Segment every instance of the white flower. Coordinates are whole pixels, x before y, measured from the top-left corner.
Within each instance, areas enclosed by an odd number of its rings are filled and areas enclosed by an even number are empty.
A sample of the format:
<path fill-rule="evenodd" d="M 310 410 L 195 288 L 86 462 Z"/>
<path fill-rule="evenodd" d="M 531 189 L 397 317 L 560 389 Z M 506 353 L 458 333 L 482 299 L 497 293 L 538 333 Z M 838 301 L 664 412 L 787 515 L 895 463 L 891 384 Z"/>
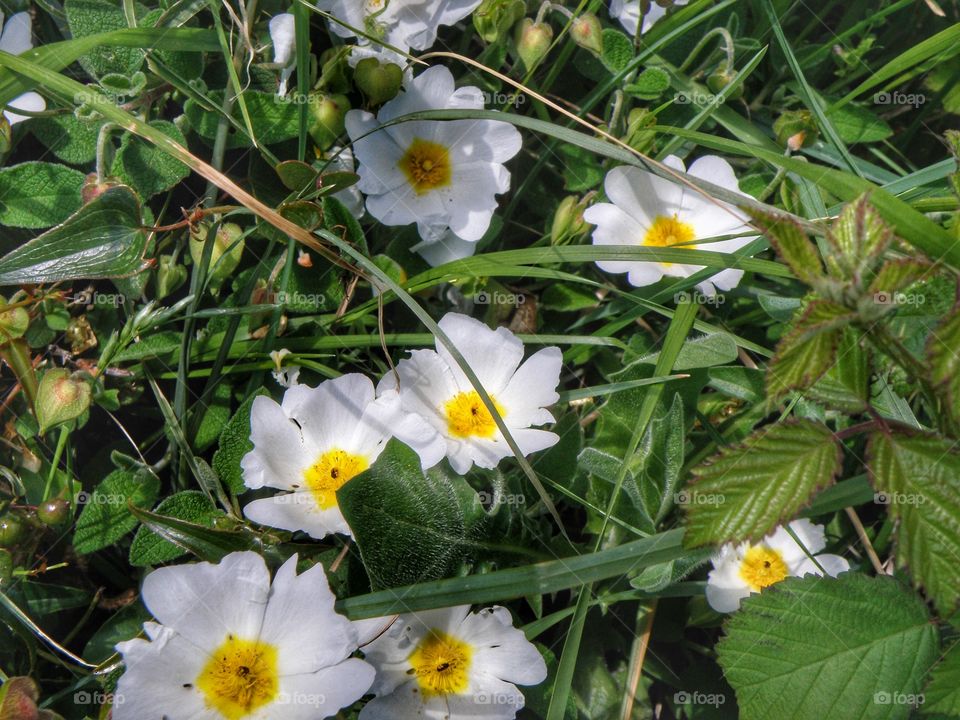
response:
<path fill-rule="evenodd" d="M 269 22 L 269 30 L 274 50 L 274 63 L 281 68 L 281 74 L 278 95 L 286 96 L 288 81 L 295 68 L 296 55 L 295 19 L 293 13 L 283 13 L 273 16 Z"/>
<path fill-rule="evenodd" d="M 427 50 L 437 41 L 437 32 L 440 26 L 453 25 L 467 16 L 480 4 L 481 0 L 318 0 L 317 7 L 353 27 L 405 53 L 411 49 Z M 351 64 L 372 53 L 384 59 L 402 65 L 405 61 L 403 57 L 388 51 L 384 53 L 365 39 L 359 39 L 360 52 L 354 52 L 350 60 Z M 330 21 L 329 26 L 334 33 L 345 38 L 357 37 L 354 32 L 340 23 Z"/>
<path fill-rule="evenodd" d="M 618 20 L 631 37 L 635 37 L 640 20 L 641 0 L 612 0 L 610 6 L 610 15 Z M 658 20 L 665 16 L 667 9 L 657 4 L 656 0 L 650 0 L 650 6 L 648 11 L 643 17 L 642 33 L 646 33 Z M 690 0 L 674 0 L 674 5 L 682 6 L 687 4 Z"/>
<path fill-rule="evenodd" d="M 2 35 L 0 35 L 0 51 L 14 55 L 18 55 L 33 48 L 32 37 L 32 23 L 30 14 L 26 12 L 19 12 L 10 17 L 8 21 L 4 24 L 4 14 L 0 10 L 0 26 L 2 26 Z M 45 101 L 37 92 L 27 92 L 10 101 L 3 113 L 9 124 L 13 125 L 29 118 L 14 111 L 19 109 L 34 112 L 40 112 L 46 108 Z"/>
<path fill-rule="evenodd" d="M 505 122 L 485 120 L 429 121 L 405 122 L 381 129 L 381 124 L 413 112 L 435 109 L 483 109 L 483 94 L 479 88 L 469 86 L 456 89 L 451 72 L 444 66 L 434 66 L 408 82 L 404 92 L 383 106 L 376 117 L 366 111 L 350 110 L 346 117 L 346 128 L 353 142 L 361 179 L 357 187 L 367 195 L 366 207 L 369 213 L 386 225 L 417 224 L 421 238 L 427 243 L 441 242 L 452 233 L 461 241 L 475 243 L 485 235 L 497 206 L 496 195 L 508 191 L 511 173 L 502 165 L 520 151 L 521 136 L 513 126 Z"/>
<path fill-rule="evenodd" d="M 282 565 L 273 581 L 262 558 L 252 551 L 229 554 L 219 563 L 186 564 L 157 569 L 145 578 L 141 598 L 157 621 L 143 624 L 149 640 L 135 639 L 117 644 L 127 668 L 117 687 L 112 719 L 225 720 L 313 720 L 331 716 L 362 697 L 374 680 L 374 669 L 362 660 L 350 657 L 358 645 L 357 629 L 334 609 L 334 599 L 320 564 L 297 576 L 295 555 Z"/>
<path fill-rule="evenodd" d="M 604 189 L 610 202 L 593 205 L 584 212 L 584 220 L 597 226 L 593 232 L 593 245 L 636 245 L 648 247 L 668 247 L 676 245 L 685 248 L 730 253 L 748 244 L 755 236 L 734 238 L 723 241 L 698 243 L 709 238 L 751 231 L 743 214 L 731 205 L 709 199 L 701 193 L 633 166 L 619 166 L 610 171 L 605 178 Z M 609 260 L 596 262 L 601 269 L 614 273 L 627 273 L 630 284 L 638 287 L 653 284 L 665 276 L 686 277 L 701 269 L 701 265 L 634 261 Z M 741 194 L 732 167 L 718 156 L 704 156 L 694 162 L 687 172 L 692 176 Z M 696 286 L 705 295 L 714 295 L 717 288 L 730 291 L 742 279 L 743 271 L 729 268 L 720 271 Z M 672 154 L 663 161 L 670 168 L 683 172 L 685 164 Z"/>
<path fill-rule="evenodd" d="M 561 351 L 555 347 L 544 348 L 523 362 L 524 344 L 503 326 L 493 331 L 480 321 L 458 313 L 447 313 L 438 324 L 477 376 L 524 455 L 550 447 L 560 439 L 555 433 L 530 427 L 555 421 L 552 414 L 544 408 L 558 401 L 557 388 L 562 361 Z M 416 438 L 426 446 L 420 457 L 436 455 L 437 462 L 445 455 L 456 472 L 463 474 L 474 464 L 484 468 L 494 468 L 501 459 L 512 454 L 491 414 L 466 376 L 443 345 L 437 340 L 437 350 L 415 350 L 397 365 L 400 401 L 404 410 L 422 416 L 430 426 L 429 435 L 421 434 Z M 378 395 L 397 390 L 395 374 L 386 374 L 378 386 Z M 394 434 L 409 444 L 403 428 Z"/>
<path fill-rule="evenodd" d="M 741 600 L 753 592 L 757 592 L 788 577 L 801 577 L 808 574 L 823 575 L 818 563 L 828 575 L 834 577 L 850 568 L 848 561 L 841 556 L 830 554 L 818 554 L 826 545 L 824 528 L 805 519 L 790 522 L 789 526 L 803 545 L 798 544 L 784 527 L 779 527 L 754 546 L 748 543 L 724 545 L 712 559 L 714 569 L 709 573 L 706 591 L 707 602 L 718 612 L 731 612 L 739 608 Z M 816 563 L 807 556 L 804 549 L 815 558 Z"/>
<path fill-rule="evenodd" d="M 547 677 L 546 665 L 539 652 L 512 623 L 511 615 L 504 607 L 493 607 L 471 614 L 469 605 L 400 616 L 387 631 L 363 648 L 366 659 L 376 667 L 376 679 L 371 691 L 377 696 L 360 711 L 359 720 L 412 720 L 417 717 L 432 720 L 506 720 L 514 717 L 524 704 L 524 698 L 515 685 L 536 685 Z"/>
<path fill-rule="evenodd" d="M 318 539 L 333 533 L 352 534 L 337 504 L 336 491 L 348 481 L 371 466 L 385 447 L 394 429 L 410 438 L 409 444 L 418 449 L 417 438 L 429 430 L 424 420 L 401 412 L 399 395 L 388 393 L 375 401 L 373 382 L 361 374 L 348 374 L 313 387 L 298 384 L 287 389 L 280 404 L 265 396 L 256 397 L 251 408 L 251 440 L 255 446 L 241 461 L 245 486 L 252 489 L 267 487 L 287 491 L 268 498 L 255 500 L 244 507 L 244 514 L 254 522 L 291 531 L 301 530 Z"/>

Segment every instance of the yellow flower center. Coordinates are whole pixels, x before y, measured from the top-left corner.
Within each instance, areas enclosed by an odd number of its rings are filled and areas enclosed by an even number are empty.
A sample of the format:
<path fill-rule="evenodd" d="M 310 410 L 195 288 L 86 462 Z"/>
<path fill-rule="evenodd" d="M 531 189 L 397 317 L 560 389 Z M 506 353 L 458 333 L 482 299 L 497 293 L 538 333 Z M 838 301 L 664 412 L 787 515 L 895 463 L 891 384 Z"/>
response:
<path fill-rule="evenodd" d="M 681 221 L 675 215 L 671 217 L 663 216 L 657 216 L 653 224 L 646 233 L 643 240 L 643 245 L 657 247 L 668 247 L 689 242 L 695 239 L 695 233 L 692 226 Z M 692 248 L 692 245 L 681 245 L 681 247 Z"/>
<path fill-rule="evenodd" d="M 753 591 L 759 591 L 786 578 L 789 572 L 781 554 L 777 551 L 763 546 L 752 546 L 747 551 L 741 564 L 739 573 L 741 578 L 748 584 Z"/>
<path fill-rule="evenodd" d="M 421 195 L 430 191 L 450 184 L 452 173 L 452 169 L 448 149 L 439 143 L 415 138 L 398 164 L 417 194 Z"/>
<path fill-rule="evenodd" d="M 214 651 L 196 679 L 195 685 L 203 694 L 207 704 L 229 720 L 239 720 L 249 715 L 259 708 L 273 701 L 277 697 L 279 683 L 277 667 L 277 651 L 275 647 L 258 641 L 243 640 L 230 635 L 220 647 Z"/>
<path fill-rule="evenodd" d="M 493 436 L 497 428 L 493 417 L 476 391 L 459 393 L 446 403 L 445 408 L 449 432 L 456 437 L 463 438 L 476 437 L 489 438 Z M 505 411 L 499 403 L 491 396 L 494 406 L 502 418 L 506 415 Z"/>
<path fill-rule="evenodd" d="M 354 477 L 369 467 L 368 461 L 364 456 L 355 455 L 339 449 L 333 449 L 321 455 L 317 461 L 304 472 L 305 482 L 312 492 L 317 503 L 321 509 L 326 510 L 337 506 L 336 491 Z"/>
<path fill-rule="evenodd" d="M 421 690 L 424 696 L 454 695 L 463 693 L 468 689 L 469 681 L 468 675 L 471 663 L 472 649 L 470 645 L 434 628 L 420 643 L 409 659 L 412 668 L 408 673 L 416 675 Z"/>

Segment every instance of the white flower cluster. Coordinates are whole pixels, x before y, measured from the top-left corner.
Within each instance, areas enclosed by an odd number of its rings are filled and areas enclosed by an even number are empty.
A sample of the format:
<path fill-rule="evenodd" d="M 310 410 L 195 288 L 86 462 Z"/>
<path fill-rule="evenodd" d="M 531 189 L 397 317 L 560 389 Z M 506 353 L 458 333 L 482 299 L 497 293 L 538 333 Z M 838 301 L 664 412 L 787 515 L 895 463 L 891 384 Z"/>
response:
<path fill-rule="evenodd" d="M 301 530 L 318 539 L 333 533 L 352 534 L 337 505 L 336 490 L 374 463 L 392 436 L 416 450 L 424 470 L 447 458 L 454 471 L 465 474 L 473 465 L 490 469 L 512 453 L 489 410 L 449 351 L 438 340 L 436 350 L 414 350 L 376 385 L 363 374 L 347 374 L 313 387 L 296 384 L 287 389 L 280 403 L 262 395 L 254 400 L 251 410 L 251 437 L 254 447 L 242 460 L 245 485 L 252 489 L 269 487 L 283 492 L 248 503 L 243 512 L 257 523 L 292 531 Z M 438 324 L 468 364 L 493 402 L 495 409 L 524 454 L 546 449 L 559 441 L 557 434 L 534 427 L 555 421 L 547 407 L 556 402 L 562 355 L 557 347 L 543 348 L 524 361 L 524 344 L 506 328 L 491 329 L 476 319 L 450 312 Z"/>
<path fill-rule="evenodd" d="M 281 566 L 272 581 L 265 561 L 254 552 L 236 552 L 217 563 L 186 564 L 157 569 L 145 578 L 141 597 L 156 621 L 143 624 L 147 639 L 138 638 L 117 644 L 126 668 L 116 687 L 113 720 L 160 718 L 171 720 L 314 720 L 331 717 L 371 692 L 374 696 L 360 711 L 360 720 L 412 718 L 492 720 L 514 717 L 525 699 L 516 686 L 542 683 L 547 673 L 542 655 L 513 624 L 509 611 L 497 606 L 474 613 L 466 606 L 353 622 L 337 613 L 323 566 L 318 563 L 298 575 L 296 554 Z M 362 649 L 366 659 L 354 657 Z"/>

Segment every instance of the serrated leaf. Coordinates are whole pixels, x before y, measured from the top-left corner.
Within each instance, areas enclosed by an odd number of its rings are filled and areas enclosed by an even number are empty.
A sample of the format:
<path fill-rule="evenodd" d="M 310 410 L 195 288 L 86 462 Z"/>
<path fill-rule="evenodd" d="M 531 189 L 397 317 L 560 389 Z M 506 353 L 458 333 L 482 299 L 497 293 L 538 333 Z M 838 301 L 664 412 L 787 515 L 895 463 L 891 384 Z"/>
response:
<path fill-rule="evenodd" d="M 81 207 L 81 190 L 85 176 L 80 171 L 53 163 L 31 161 L 0 169 L 0 224 L 8 226 L 34 229 L 50 227 L 65 220 Z"/>
<path fill-rule="evenodd" d="M 601 61 L 611 73 L 617 74 L 626 67 L 634 57 L 634 48 L 632 40 L 623 33 L 612 28 L 605 28 L 601 33 L 602 47 Z"/>
<path fill-rule="evenodd" d="M 929 683 L 924 690 L 925 701 L 921 709 L 921 714 L 941 714 L 951 716 L 960 716 L 960 650 L 956 643 L 932 670 Z"/>
<path fill-rule="evenodd" d="M 900 521 L 896 554 L 898 565 L 909 569 L 916 584 L 922 587 L 944 615 L 954 612 L 960 597 L 960 574 L 957 563 L 960 551 L 960 456 L 955 451 L 955 442 L 929 435 L 908 436 L 890 433 L 874 433 L 869 440 L 867 462 L 871 482 L 877 490 L 885 494 L 891 516 Z"/>
<path fill-rule="evenodd" d="M 147 199 L 158 193 L 171 189 L 191 173 L 188 167 L 157 147 L 129 133 L 124 136 L 112 166 L 112 173 L 124 182 L 137 190 L 143 199 Z M 186 141 L 179 129 L 173 123 L 163 120 L 149 122 L 150 126 L 159 130 L 181 145 L 186 146 Z"/>
<path fill-rule="evenodd" d="M 100 123 L 79 121 L 72 113 L 32 119 L 29 129 L 39 141 L 59 159 L 70 164 L 81 165 L 92 162 L 96 155 L 96 146 Z"/>
<path fill-rule="evenodd" d="M 123 277 L 132 275 L 146 267 L 143 259 L 146 237 L 141 228 L 140 205 L 134 193 L 126 186 L 116 186 L 109 189 L 82 208 L 62 224 L 20 246 L 0 259 L 0 285 Z"/>
<path fill-rule="evenodd" d="M 836 362 L 836 352 L 842 336 L 841 328 L 855 318 L 855 314 L 843 306 L 824 300 L 816 300 L 808 304 L 804 312 L 793 328 L 778 341 L 775 355 L 769 366 L 766 381 L 767 389 L 772 401 L 791 390 L 808 388 L 829 370 Z"/>
<path fill-rule="evenodd" d="M 450 480 L 438 473 L 423 474 L 417 453 L 393 438 L 372 467 L 352 479 L 337 491 L 338 505 L 352 531 L 373 588 L 382 589 L 453 576 L 459 569 L 469 540 L 466 527 L 466 512 Z"/>
<path fill-rule="evenodd" d="M 244 455 L 254 448 L 250 438 L 250 415 L 252 403 L 257 396 L 269 394 L 261 389 L 242 403 L 225 427 L 219 439 L 219 446 L 214 455 L 212 465 L 214 470 L 221 481 L 233 494 L 238 495 L 246 491 L 240 463 Z"/>
<path fill-rule="evenodd" d="M 871 283 L 868 292 L 873 293 L 883 293 L 888 294 L 903 290 L 930 273 L 932 268 L 931 264 L 921 259 L 904 258 L 895 260 L 890 260 L 884 263 Z"/>
<path fill-rule="evenodd" d="M 827 265 L 834 273 L 847 280 L 860 279 L 864 273 L 887 248 L 893 239 L 892 231 L 877 211 L 870 203 L 867 195 L 863 195 L 844 207 L 835 223 L 827 232 L 827 239 L 837 253 L 826 256 Z"/>
<path fill-rule="evenodd" d="M 870 373 L 869 368 L 869 353 L 861 344 L 860 334 L 851 328 L 844 328 L 837 348 L 835 364 L 815 383 L 807 389 L 805 394 L 820 403 L 832 408 L 851 413 L 862 412 L 866 407 L 868 398 Z"/>
<path fill-rule="evenodd" d="M 137 525 L 137 520 L 131 512 L 130 504 L 136 507 L 149 507 L 156 500 L 160 486 L 159 478 L 147 471 L 136 473 L 125 470 L 114 470 L 89 495 L 77 520 L 73 543 L 77 553 L 89 554 L 117 542 Z"/>
<path fill-rule="evenodd" d="M 259 538 L 248 530 L 235 531 L 215 529 L 202 524 L 155 513 L 142 508 L 133 508 L 132 512 L 143 525 L 162 538 L 205 561 L 218 562 L 226 555 L 234 552 L 254 549 L 262 547 Z"/>
<path fill-rule="evenodd" d="M 824 277 L 823 267 L 820 255 L 815 246 L 796 222 L 789 218 L 769 214 L 754 210 L 749 213 L 781 257 L 788 265 L 796 276 L 808 285 L 813 285 Z"/>
<path fill-rule="evenodd" d="M 249 89 L 244 91 L 244 98 L 256 138 L 259 143 L 267 145 L 299 136 L 299 107 L 296 103 L 283 101 L 274 93 L 268 93 Z M 184 110 L 193 130 L 207 141 L 211 141 L 215 139 L 220 122 L 220 114 L 209 111 L 191 99 L 184 104 Z M 227 141 L 227 148 L 251 147 L 251 143 L 245 134 L 239 131 L 229 133 Z M 210 99 L 219 108 L 223 99 L 223 91 L 214 91 L 207 94 Z M 234 117 L 245 127 L 239 108 L 234 107 Z"/>
<path fill-rule="evenodd" d="M 930 333 L 927 343 L 926 354 L 931 371 L 931 379 L 935 385 L 943 388 L 946 395 L 945 400 L 954 418 L 960 420 L 960 307 L 957 307 L 938 325 Z"/>
<path fill-rule="evenodd" d="M 938 656 L 938 635 L 922 601 L 894 579 L 886 576 L 872 578 L 856 573 L 846 573 L 837 578 L 790 578 L 746 599 L 726 625 L 726 635 L 717 646 L 718 660 L 735 692 L 742 720 L 807 720 L 814 717 L 835 720 L 896 720 L 908 718 L 912 709 L 903 699 L 920 694 L 925 673 Z"/>
<path fill-rule="evenodd" d="M 188 522 L 205 527 L 211 528 L 217 518 L 225 516 L 204 493 L 197 491 L 183 491 L 165 499 L 153 510 L 155 514 Z M 131 565 L 140 567 L 158 564 L 172 560 L 185 554 L 187 550 L 180 546 L 171 542 L 144 525 L 138 529 L 130 548 L 129 558 Z"/>
<path fill-rule="evenodd" d="M 725 448 L 692 470 L 694 478 L 686 505 L 688 525 L 684 542 L 690 546 L 758 539 L 799 512 L 816 492 L 833 483 L 841 467 L 840 448 L 829 428 L 808 419 L 759 428 L 741 444 Z"/>
<path fill-rule="evenodd" d="M 65 0 L 64 9 L 72 38 L 78 38 L 114 30 L 119 30 L 128 28 L 122 5 L 112 0 Z M 81 57 L 79 61 L 84 70 L 96 77 L 109 72 L 131 74 L 141 66 L 145 54 L 144 50 L 137 48 L 100 46 Z"/>

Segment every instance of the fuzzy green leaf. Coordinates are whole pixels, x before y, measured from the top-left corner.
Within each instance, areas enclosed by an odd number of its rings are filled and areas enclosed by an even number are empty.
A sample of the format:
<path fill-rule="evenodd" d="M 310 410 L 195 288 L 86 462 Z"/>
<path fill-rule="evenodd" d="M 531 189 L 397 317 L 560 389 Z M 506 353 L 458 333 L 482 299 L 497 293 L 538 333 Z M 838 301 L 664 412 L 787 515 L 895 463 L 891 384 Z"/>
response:
<path fill-rule="evenodd" d="M 927 344 L 926 352 L 931 371 L 931 378 L 935 385 L 942 387 L 945 391 L 945 403 L 955 418 L 960 419 L 960 308 L 955 308 L 944 320 L 931 331 Z"/>
<path fill-rule="evenodd" d="M 128 26 L 121 3 L 110 0 L 65 0 L 64 9 L 68 25 L 73 39 L 105 32 L 124 29 Z M 141 66 L 146 52 L 140 48 L 98 46 L 79 59 L 80 64 L 87 72 L 96 77 L 109 73 L 131 74 Z"/>
<path fill-rule="evenodd" d="M 960 598 L 960 569 L 957 562 L 960 551 L 960 456 L 955 451 L 955 442 L 928 435 L 907 436 L 896 434 L 875 433 L 871 437 L 868 448 L 868 469 L 873 486 L 885 496 L 891 516 L 900 521 L 897 545 L 897 561 L 900 566 L 909 568 L 915 583 L 923 588 L 944 615 L 954 611 Z"/>
<path fill-rule="evenodd" d="M 49 227 L 65 220 L 81 207 L 81 190 L 84 180 L 84 174 L 77 170 L 53 163 L 31 161 L 0 169 L 0 225 L 35 229 Z"/>
<path fill-rule="evenodd" d="M 624 33 L 611 28 L 607 28 L 602 31 L 602 51 L 601 60 L 606 68 L 612 73 L 617 74 L 626 67 L 634 57 L 634 51 L 633 42 Z"/>
<path fill-rule="evenodd" d="M 157 147 L 131 134 L 126 134 L 116 155 L 112 168 L 112 173 L 126 183 L 135 188 L 144 199 L 170 189 L 190 174 L 190 170 L 185 165 Z M 186 141 L 179 129 L 171 122 L 159 120 L 148 123 L 185 147 Z"/>
<path fill-rule="evenodd" d="M 240 494 L 246 491 L 243 479 L 240 463 L 244 455 L 253 449 L 253 444 L 250 440 L 250 414 L 252 404 L 256 396 L 268 394 L 262 389 L 243 402 L 226 425 L 220 437 L 218 449 L 214 455 L 212 465 L 214 470 L 221 481 L 233 494 Z"/>
<path fill-rule="evenodd" d="M 819 252 L 798 224 L 789 218 L 774 215 L 755 210 L 749 213 L 781 257 L 790 267 L 796 276 L 808 285 L 812 285 L 824 277 L 823 267 Z"/>
<path fill-rule="evenodd" d="M 215 520 L 225 516 L 204 493 L 197 491 L 183 491 L 165 499 L 153 510 L 155 514 L 192 523 L 209 528 L 213 526 Z M 132 566 L 144 566 L 155 565 L 175 559 L 186 553 L 186 549 L 166 539 L 146 526 L 142 526 L 138 529 L 130 548 L 129 559 Z"/>
<path fill-rule="evenodd" d="M 760 538 L 782 522 L 795 516 L 810 500 L 817 491 L 833 483 L 841 467 L 840 449 L 829 428 L 808 419 L 759 428 L 740 445 L 725 448 L 692 470 L 694 481 L 688 491 L 689 497 L 686 501 L 688 528 L 685 541 L 689 546 Z"/>
<path fill-rule="evenodd" d="M 152 512 L 142 508 L 135 508 L 131 511 L 144 526 L 162 538 L 205 561 L 217 562 L 229 553 L 259 548 L 261 543 L 257 535 L 247 530 L 238 531 L 222 530 L 209 527 L 205 522 L 194 522 Z"/>
<path fill-rule="evenodd" d="M 933 714 L 953 716 L 960 716 L 960 648 L 955 644 L 944 656 L 931 672 L 930 681 L 924 691 L 925 701 L 921 710 L 923 714 Z"/>
<path fill-rule="evenodd" d="M 156 476 L 148 472 L 135 473 L 125 470 L 114 470 L 87 497 L 77 521 L 74 539 L 74 547 L 79 554 L 88 554 L 113 544 L 137 526 L 137 518 L 132 514 L 128 502 L 138 507 L 147 507 L 153 504 L 159 494 L 160 482 Z"/>
<path fill-rule="evenodd" d="M 920 694 L 924 675 L 938 655 L 938 636 L 923 602 L 893 578 L 847 573 L 835 579 L 812 577 L 789 579 L 743 601 L 741 610 L 732 616 L 717 650 L 719 662 L 736 694 L 742 720 L 805 720 L 819 717 L 834 720 L 896 720 L 908 718 L 912 709 L 906 700 Z"/>
<path fill-rule="evenodd" d="M 82 165 L 92 162 L 96 155 L 96 147 L 100 122 L 81 122 L 72 113 L 32 119 L 29 126 L 31 131 L 38 140 L 60 160 L 75 165 Z"/>
<path fill-rule="evenodd" d="M 870 204 L 868 196 L 865 194 L 845 206 L 837 220 L 827 233 L 827 237 L 837 254 L 827 256 L 827 265 L 835 273 L 846 279 L 854 279 L 863 274 L 888 247 L 893 237 L 892 231 L 875 208 Z"/>
<path fill-rule="evenodd" d="M 806 390 L 806 395 L 829 407 L 851 413 L 861 413 L 866 407 L 869 390 L 869 355 L 867 349 L 862 345 L 860 333 L 851 328 L 844 328 L 836 353 L 836 362 L 818 381 Z"/>
<path fill-rule="evenodd" d="M 254 132 L 259 143 L 266 145 L 296 137 L 299 132 L 299 107 L 296 103 L 279 101 L 277 94 L 250 90 L 246 90 L 243 94 Z M 209 111 L 191 99 L 185 103 L 184 110 L 193 130 L 207 141 L 215 140 L 220 121 L 220 114 Z M 230 132 L 227 141 L 227 148 L 251 147 L 250 139 L 243 132 Z M 209 98 L 219 107 L 223 98 L 223 91 L 215 91 L 208 94 Z M 243 122 L 239 109 L 234 107 L 234 115 L 239 122 Z"/>

